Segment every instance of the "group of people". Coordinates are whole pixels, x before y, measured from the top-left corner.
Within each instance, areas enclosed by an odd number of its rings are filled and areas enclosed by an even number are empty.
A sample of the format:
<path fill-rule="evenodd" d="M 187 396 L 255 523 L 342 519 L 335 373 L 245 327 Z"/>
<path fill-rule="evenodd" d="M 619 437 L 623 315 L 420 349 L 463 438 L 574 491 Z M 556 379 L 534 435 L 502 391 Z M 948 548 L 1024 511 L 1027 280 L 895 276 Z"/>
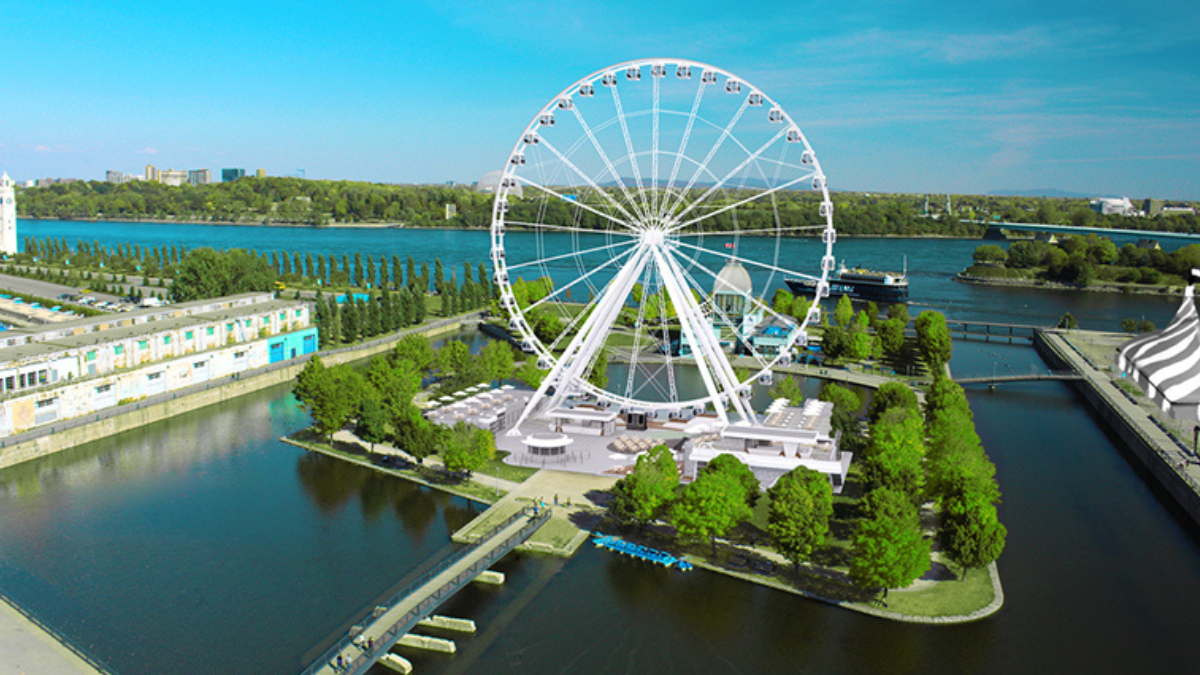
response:
<path fill-rule="evenodd" d="M 353 639 L 353 644 L 364 652 L 370 652 L 374 651 L 374 638 L 360 634 Z M 336 671 L 341 672 L 348 670 L 352 662 L 352 659 L 345 658 L 340 652 L 332 665 Z"/>

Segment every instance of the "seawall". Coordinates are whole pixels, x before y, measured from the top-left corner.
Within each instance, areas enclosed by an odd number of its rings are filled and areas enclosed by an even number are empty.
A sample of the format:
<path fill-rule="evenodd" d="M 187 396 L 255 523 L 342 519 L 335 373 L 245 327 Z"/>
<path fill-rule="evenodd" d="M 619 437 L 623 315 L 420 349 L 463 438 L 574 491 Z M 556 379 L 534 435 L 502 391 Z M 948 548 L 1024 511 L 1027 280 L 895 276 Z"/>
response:
<path fill-rule="evenodd" d="M 175 391 L 114 407 L 88 416 L 46 425 L 0 441 L 0 469 L 65 450 L 80 444 L 118 434 L 188 412 L 293 380 L 310 358 L 305 356 Z M 361 344 L 317 352 L 326 365 L 336 365 L 370 357 L 389 350 L 399 340 L 409 334 L 419 334 L 429 338 L 458 330 L 465 324 L 473 324 L 478 318 L 476 312 L 411 328 Z"/>
<path fill-rule="evenodd" d="M 1095 367 L 1058 332 L 1042 331 L 1035 338 L 1034 347 L 1052 369 L 1069 368 L 1084 375 L 1084 380 L 1072 384 L 1086 405 L 1123 443 L 1129 452 L 1166 493 L 1195 523 L 1200 524 L 1200 468 L 1191 463 L 1194 457 L 1165 431 L 1139 406 L 1130 400 L 1113 382 L 1110 376 Z"/>

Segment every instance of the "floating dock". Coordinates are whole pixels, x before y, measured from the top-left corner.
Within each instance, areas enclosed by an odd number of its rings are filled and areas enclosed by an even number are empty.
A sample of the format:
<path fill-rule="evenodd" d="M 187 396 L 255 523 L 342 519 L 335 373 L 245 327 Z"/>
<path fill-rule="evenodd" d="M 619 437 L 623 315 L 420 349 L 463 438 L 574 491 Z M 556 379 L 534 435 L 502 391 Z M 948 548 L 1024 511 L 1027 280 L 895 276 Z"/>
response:
<path fill-rule="evenodd" d="M 594 545 L 625 555 L 639 559 L 645 560 L 668 567 L 674 567 L 682 571 L 689 571 L 694 568 L 686 559 L 675 556 L 667 552 L 632 543 L 617 537 L 595 533 L 593 541 Z"/>

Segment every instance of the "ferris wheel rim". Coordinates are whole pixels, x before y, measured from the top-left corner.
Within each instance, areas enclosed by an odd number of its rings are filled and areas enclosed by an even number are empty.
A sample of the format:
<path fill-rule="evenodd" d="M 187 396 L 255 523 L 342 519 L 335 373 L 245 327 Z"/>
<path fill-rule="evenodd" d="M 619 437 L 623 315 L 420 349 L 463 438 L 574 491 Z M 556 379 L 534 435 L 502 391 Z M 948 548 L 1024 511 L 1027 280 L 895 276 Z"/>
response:
<path fill-rule="evenodd" d="M 549 100 L 533 117 L 514 146 L 510 157 L 520 153 L 529 134 L 538 132 L 546 115 L 553 115 L 562 100 L 568 99 L 585 84 L 595 84 L 606 76 L 619 74 L 632 68 L 642 69 L 646 67 L 663 66 L 688 66 L 714 73 L 718 76 L 744 84 L 749 90 L 748 94 L 758 94 L 773 113 L 778 110 L 783 119 L 780 133 L 795 131 L 806 154 L 811 157 L 811 173 L 801 179 L 806 180 L 810 177 L 821 180 L 819 187 L 814 183 L 815 192 L 820 191 L 823 212 L 824 204 L 831 203 L 825 175 L 806 135 L 786 110 L 760 88 L 754 86 L 747 80 L 724 69 L 694 60 L 671 58 L 649 58 L 626 61 L 608 66 L 577 80 Z M 497 283 L 502 297 L 513 298 L 512 282 L 508 277 L 508 267 L 504 259 L 504 236 L 506 220 L 502 201 L 507 199 L 516 180 L 522 181 L 526 187 L 533 184 L 523 176 L 518 176 L 517 171 L 519 167 L 510 162 L 506 164 L 493 206 L 493 218 L 490 230 L 493 246 L 493 264 L 496 270 Z M 715 400 L 712 395 L 684 400 L 664 401 L 655 401 L 623 395 L 596 386 L 588 382 L 580 380 L 573 383 L 581 391 L 603 401 L 631 408 L 648 408 L 664 410 L 684 410 L 723 404 L 728 400 Z M 751 375 L 744 380 L 739 380 L 736 392 L 717 399 L 725 399 L 751 389 L 754 383 L 766 373 L 771 372 L 791 349 L 800 341 L 800 336 L 811 323 L 812 312 L 803 318 L 793 322 L 799 330 L 794 332 L 783 348 L 772 358 L 764 362 L 760 358 L 759 367 L 751 370 Z M 522 342 L 533 347 L 533 353 L 539 358 L 553 364 L 556 360 L 553 347 L 557 342 L 550 346 L 545 345 L 534 333 L 523 310 L 514 302 L 510 309 L 513 313 L 516 331 L 520 333 Z M 629 222 L 622 223 L 618 218 L 596 212 L 607 221 L 605 229 L 570 228 L 573 241 L 579 234 L 592 234 L 604 236 L 606 241 L 614 237 L 636 237 Z M 775 262 L 777 263 L 781 238 L 778 211 L 772 198 L 772 211 L 775 217 Z M 831 211 L 822 213 L 824 225 L 807 226 L 812 229 L 820 229 L 826 232 L 834 232 Z M 736 238 L 742 235 L 736 228 L 731 231 L 706 233 L 700 232 L 680 236 L 731 236 Z M 832 239 L 825 237 L 825 258 L 832 257 Z M 677 189 L 681 195 L 688 193 L 694 185 L 697 172 L 687 186 Z M 829 272 L 823 264 L 819 282 L 827 285 Z M 629 157 L 621 158 L 617 161 L 627 161 L 637 167 L 636 154 L 631 152 Z M 656 148 L 653 152 L 655 162 L 659 156 L 671 155 L 669 151 Z M 530 266 L 541 264 L 544 271 L 545 257 L 524 264 Z M 534 229 L 540 234 L 544 230 L 555 229 L 543 223 Z M 765 309 L 774 312 L 764 301 L 766 292 L 764 288 L 763 298 L 756 298 Z M 592 290 L 594 297 L 599 297 L 599 293 L 589 279 L 588 285 Z M 706 273 L 715 277 L 711 269 L 703 268 Z M 625 230 L 616 229 L 611 225 L 623 225 Z M 505 178 L 514 178 L 514 183 L 506 183 Z M 635 201 L 629 198 L 628 203 L 632 209 Z M 605 193 L 593 184 L 598 194 Z M 586 310 L 593 306 L 590 302 L 584 306 Z M 693 122 L 696 116 L 694 108 L 691 117 Z M 580 138 L 575 145 L 581 145 L 584 139 Z M 775 189 L 765 193 L 770 197 Z M 686 363 L 681 357 L 677 363 Z M 579 255 L 577 251 L 574 256 L 579 260 Z M 571 331 L 569 327 L 563 335 Z M 776 271 L 771 270 L 772 278 Z M 580 312 L 577 318 L 586 312 Z M 569 252 L 564 257 L 572 256 Z M 613 123 L 609 119 L 606 124 Z M 759 195 L 755 200 L 765 195 Z M 615 170 L 612 175 L 617 176 Z"/>

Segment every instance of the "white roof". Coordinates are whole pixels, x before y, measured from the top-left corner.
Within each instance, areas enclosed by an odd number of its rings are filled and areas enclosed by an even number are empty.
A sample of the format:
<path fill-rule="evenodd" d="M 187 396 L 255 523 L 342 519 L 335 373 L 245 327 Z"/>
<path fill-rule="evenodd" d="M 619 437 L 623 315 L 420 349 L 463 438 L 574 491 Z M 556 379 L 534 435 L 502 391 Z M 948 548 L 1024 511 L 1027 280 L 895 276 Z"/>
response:
<path fill-rule="evenodd" d="M 563 434 L 537 433 L 525 437 L 524 442 L 528 447 L 551 448 L 562 447 L 573 443 L 573 439 Z"/>
<path fill-rule="evenodd" d="M 815 443 L 818 437 L 817 431 L 772 427 L 743 425 L 739 424 L 726 427 L 722 434 L 725 438 L 754 440 L 795 442 L 808 443 Z"/>
<path fill-rule="evenodd" d="M 554 419 L 567 419 L 608 422 L 609 421 L 615 421 L 619 414 L 617 410 L 608 411 L 596 410 L 584 408 L 560 408 L 553 409 L 548 412 L 548 416 Z"/>

